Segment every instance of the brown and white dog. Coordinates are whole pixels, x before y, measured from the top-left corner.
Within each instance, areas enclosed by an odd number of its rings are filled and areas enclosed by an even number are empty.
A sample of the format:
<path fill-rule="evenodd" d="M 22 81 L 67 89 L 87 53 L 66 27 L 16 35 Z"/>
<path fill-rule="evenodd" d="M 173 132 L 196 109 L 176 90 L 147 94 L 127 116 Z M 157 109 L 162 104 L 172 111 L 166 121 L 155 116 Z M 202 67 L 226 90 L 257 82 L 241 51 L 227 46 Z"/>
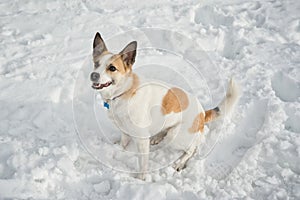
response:
<path fill-rule="evenodd" d="M 134 139 L 139 155 L 139 167 L 140 171 L 139 178 L 144 179 L 148 168 L 148 156 L 150 144 L 156 144 L 164 139 L 172 141 L 172 148 L 183 151 L 183 154 L 173 167 L 178 171 L 183 169 L 186 163 L 193 154 L 200 143 L 201 138 L 201 134 L 204 130 L 204 125 L 220 116 L 225 115 L 225 107 L 227 112 L 230 111 L 238 99 L 238 89 L 235 83 L 231 80 L 225 97 L 218 107 L 205 111 L 202 107 L 197 98 L 176 87 L 171 87 L 165 84 L 159 84 L 156 82 L 144 82 L 133 72 L 132 68 L 135 61 L 137 46 L 137 41 L 130 42 L 120 53 L 116 54 L 109 52 L 104 42 L 99 33 L 96 33 L 93 44 L 93 53 L 94 69 L 90 76 L 93 88 L 99 91 L 105 103 L 104 105 L 107 109 L 109 118 L 117 125 L 122 132 L 121 140 L 121 144 L 125 149 L 131 139 Z M 154 107 L 160 109 L 153 109 Z"/>

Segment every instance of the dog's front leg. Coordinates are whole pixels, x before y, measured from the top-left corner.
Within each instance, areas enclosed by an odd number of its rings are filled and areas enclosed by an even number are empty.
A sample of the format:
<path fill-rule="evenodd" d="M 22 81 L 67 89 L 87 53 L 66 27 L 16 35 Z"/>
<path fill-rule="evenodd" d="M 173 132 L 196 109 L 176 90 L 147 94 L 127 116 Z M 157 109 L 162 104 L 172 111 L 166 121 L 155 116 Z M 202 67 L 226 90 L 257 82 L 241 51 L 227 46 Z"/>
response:
<path fill-rule="evenodd" d="M 139 179 L 145 180 L 145 176 L 147 171 L 148 171 L 148 166 L 149 154 L 149 150 L 150 140 L 149 138 L 145 139 L 138 138 L 137 140 L 136 138 L 137 149 L 139 154 L 138 157 L 139 166 L 140 174 L 138 176 Z"/>
<path fill-rule="evenodd" d="M 131 137 L 124 133 L 121 134 L 121 139 L 120 143 L 123 148 L 124 148 L 125 150 L 128 145 L 130 141 Z"/>
<path fill-rule="evenodd" d="M 116 144 L 117 144 L 122 146 L 124 150 L 125 149 L 126 149 L 131 139 L 131 137 L 124 133 L 121 133 L 121 140 L 118 140 L 113 143 Z"/>

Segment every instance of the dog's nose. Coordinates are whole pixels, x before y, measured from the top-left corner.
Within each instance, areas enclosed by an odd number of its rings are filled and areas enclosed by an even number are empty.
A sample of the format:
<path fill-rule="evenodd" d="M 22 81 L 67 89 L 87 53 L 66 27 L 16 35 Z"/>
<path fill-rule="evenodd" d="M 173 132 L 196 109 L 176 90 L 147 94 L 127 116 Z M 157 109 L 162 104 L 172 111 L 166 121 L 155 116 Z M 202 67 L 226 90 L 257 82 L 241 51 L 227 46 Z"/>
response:
<path fill-rule="evenodd" d="M 100 76 L 100 74 L 96 72 L 92 72 L 90 76 L 91 81 L 96 82 L 99 80 Z"/>

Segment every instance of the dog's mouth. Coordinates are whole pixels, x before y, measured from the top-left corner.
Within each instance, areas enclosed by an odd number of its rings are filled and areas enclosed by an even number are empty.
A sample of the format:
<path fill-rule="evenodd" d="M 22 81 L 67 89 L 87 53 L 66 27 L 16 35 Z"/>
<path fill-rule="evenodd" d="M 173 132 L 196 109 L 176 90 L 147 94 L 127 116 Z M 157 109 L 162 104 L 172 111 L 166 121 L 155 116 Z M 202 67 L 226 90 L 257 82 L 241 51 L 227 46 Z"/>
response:
<path fill-rule="evenodd" d="M 104 84 L 97 83 L 93 83 L 92 86 L 93 89 L 98 89 L 96 90 L 101 89 L 102 89 L 102 88 L 110 86 L 112 84 L 111 80 L 110 82 L 108 82 Z"/>

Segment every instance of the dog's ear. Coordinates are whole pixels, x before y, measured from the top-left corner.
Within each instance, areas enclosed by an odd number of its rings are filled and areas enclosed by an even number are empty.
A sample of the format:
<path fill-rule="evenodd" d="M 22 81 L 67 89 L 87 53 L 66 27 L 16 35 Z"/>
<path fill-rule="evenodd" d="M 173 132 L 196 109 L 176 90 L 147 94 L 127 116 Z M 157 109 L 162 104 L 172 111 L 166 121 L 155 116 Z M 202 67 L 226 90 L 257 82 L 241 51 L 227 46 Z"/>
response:
<path fill-rule="evenodd" d="M 93 56 L 94 58 L 100 55 L 105 51 L 107 51 L 106 45 L 105 44 L 99 32 L 97 32 L 94 39 L 93 46 Z"/>
<path fill-rule="evenodd" d="M 134 64 L 136 55 L 137 43 L 136 41 L 133 41 L 129 43 L 119 54 L 121 55 L 122 59 L 127 66 L 130 66 Z"/>

